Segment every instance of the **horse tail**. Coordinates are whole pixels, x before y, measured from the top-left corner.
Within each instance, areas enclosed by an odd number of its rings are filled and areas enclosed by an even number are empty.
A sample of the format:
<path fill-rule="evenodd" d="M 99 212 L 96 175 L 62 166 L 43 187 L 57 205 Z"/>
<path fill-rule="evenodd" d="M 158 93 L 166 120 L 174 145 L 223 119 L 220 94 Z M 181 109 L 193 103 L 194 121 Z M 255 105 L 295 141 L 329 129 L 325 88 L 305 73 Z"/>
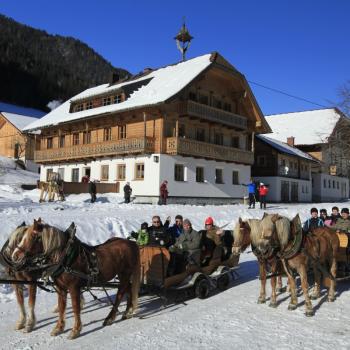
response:
<path fill-rule="evenodd" d="M 136 259 L 134 268 L 132 273 L 131 282 L 132 283 L 131 290 L 132 306 L 133 312 L 137 310 L 138 306 L 138 301 L 140 286 L 141 271 L 140 256 L 140 252 L 138 247 L 135 243 L 135 251 Z"/>

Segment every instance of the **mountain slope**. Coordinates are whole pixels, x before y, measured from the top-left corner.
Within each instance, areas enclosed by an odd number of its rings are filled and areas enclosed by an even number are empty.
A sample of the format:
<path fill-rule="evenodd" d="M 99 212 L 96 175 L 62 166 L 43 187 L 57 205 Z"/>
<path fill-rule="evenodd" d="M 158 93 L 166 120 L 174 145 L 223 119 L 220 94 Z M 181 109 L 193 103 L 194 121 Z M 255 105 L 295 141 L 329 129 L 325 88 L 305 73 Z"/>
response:
<path fill-rule="evenodd" d="M 0 91 L 0 101 L 47 110 L 47 103 L 53 100 L 66 100 L 84 89 L 109 81 L 113 73 L 117 73 L 122 77 L 129 73 L 125 70 L 114 67 L 92 49 L 82 42 L 74 38 L 48 34 L 44 31 L 35 29 L 17 22 L 0 14 L 0 74 L 1 78 Z"/>

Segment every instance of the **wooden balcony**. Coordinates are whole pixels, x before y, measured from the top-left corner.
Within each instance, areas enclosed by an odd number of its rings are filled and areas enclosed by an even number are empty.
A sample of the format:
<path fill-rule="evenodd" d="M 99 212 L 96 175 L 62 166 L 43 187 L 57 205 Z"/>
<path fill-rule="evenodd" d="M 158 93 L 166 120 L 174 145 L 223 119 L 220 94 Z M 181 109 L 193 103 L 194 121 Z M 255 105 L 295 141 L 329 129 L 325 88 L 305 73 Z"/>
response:
<path fill-rule="evenodd" d="M 178 106 L 178 112 L 183 115 L 183 114 L 200 118 L 213 122 L 222 124 L 242 130 L 247 130 L 247 118 L 236 114 L 231 112 L 226 111 L 192 101 L 189 101 L 184 102 L 180 102 Z"/>
<path fill-rule="evenodd" d="M 233 162 L 252 165 L 254 161 L 254 156 L 252 152 L 235 148 L 224 146 L 212 144 L 184 138 L 171 137 L 166 140 L 166 154 L 189 156 L 215 160 L 220 161 Z"/>
<path fill-rule="evenodd" d="M 89 159 L 106 156 L 123 155 L 133 154 L 152 153 L 154 152 L 154 139 L 149 137 L 145 138 L 137 138 L 114 141 L 108 141 L 97 143 L 76 145 L 68 147 L 51 149 L 41 150 L 35 151 L 35 162 L 42 163 L 48 162 L 67 161 Z"/>

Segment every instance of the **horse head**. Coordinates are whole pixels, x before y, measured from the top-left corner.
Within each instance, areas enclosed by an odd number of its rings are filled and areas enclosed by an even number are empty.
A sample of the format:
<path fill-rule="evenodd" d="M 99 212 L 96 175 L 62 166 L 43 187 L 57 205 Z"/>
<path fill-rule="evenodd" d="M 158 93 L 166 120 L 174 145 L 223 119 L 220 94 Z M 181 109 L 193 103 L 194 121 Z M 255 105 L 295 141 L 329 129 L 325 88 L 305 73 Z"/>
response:
<path fill-rule="evenodd" d="M 238 255 L 242 252 L 249 246 L 251 242 L 250 237 L 250 228 L 249 224 L 245 221 L 243 221 L 240 216 L 234 228 L 233 234 L 234 238 L 234 243 L 232 247 L 232 252 L 234 255 Z"/>
<path fill-rule="evenodd" d="M 264 215 L 261 221 L 261 229 L 260 236 L 258 240 L 257 248 L 257 252 L 263 256 L 267 256 L 272 254 L 273 250 L 277 247 L 283 250 L 288 243 L 291 231 L 289 219 L 278 214 L 264 214 Z"/>
<path fill-rule="evenodd" d="M 25 258 L 26 255 L 30 255 L 32 252 L 34 244 L 37 240 L 41 238 L 39 233 L 42 232 L 43 225 L 40 217 L 38 220 L 34 220 L 33 225 L 29 226 L 25 229 L 24 233 L 20 241 L 15 247 L 11 256 L 12 260 L 16 262 L 20 261 Z"/>

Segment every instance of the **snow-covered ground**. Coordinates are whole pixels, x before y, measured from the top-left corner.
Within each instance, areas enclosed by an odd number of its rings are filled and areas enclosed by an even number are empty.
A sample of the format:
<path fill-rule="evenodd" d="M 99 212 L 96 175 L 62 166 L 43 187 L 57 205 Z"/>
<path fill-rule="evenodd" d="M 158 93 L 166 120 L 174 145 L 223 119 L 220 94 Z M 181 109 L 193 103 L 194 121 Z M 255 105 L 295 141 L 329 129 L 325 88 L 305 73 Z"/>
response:
<path fill-rule="evenodd" d="M 140 308 L 138 314 L 132 319 L 121 322 L 116 321 L 112 326 L 103 328 L 102 323 L 110 308 L 107 304 L 94 301 L 86 294 L 87 304 L 82 313 L 83 328 L 81 337 L 72 341 L 66 340 L 73 321 L 70 306 L 67 311 L 66 333 L 57 337 L 51 337 L 50 332 L 56 322 L 57 316 L 51 312 L 56 300 L 55 295 L 40 291 L 37 300 L 36 314 L 38 322 L 34 331 L 29 334 L 13 330 L 18 313 L 13 291 L 6 285 L 0 285 L 0 315 L 1 349 L 93 349 L 97 348 L 106 349 L 257 349 L 350 349 L 350 283 L 342 283 L 338 285 L 336 302 L 327 303 L 325 296 L 313 303 L 315 307 L 315 316 L 311 318 L 304 317 L 303 296 L 300 297 L 300 307 L 295 311 L 287 311 L 289 299 L 286 293 L 278 296 L 279 307 L 275 310 L 266 305 L 257 305 L 259 289 L 257 265 L 254 255 L 249 250 L 241 256 L 239 273 L 241 277 L 232 283 L 226 291 L 214 294 L 205 300 L 193 299 L 161 309 L 161 302 L 156 298 L 144 296 L 140 298 Z M 88 195 L 70 195 L 64 203 L 38 203 L 39 195 L 38 190 L 22 191 L 18 186 L 11 184 L 0 175 L 0 223 L 0 245 L 2 245 L 15 227 L 24 221 L 29 223 L 35 218 L 42 217 L 46 222 L 64 229 L 73 221 L 77 224 L 77 233 L 80 239 L 91 244 L 98 244 L 113 236 L 125 237 L 129 232 L 138 228 L 143 221 L 150 222 L 152 215 L 159 214 L 163 220 L 169 215 L 174 219 L 177 213 L 189 218 L 197 229 L 202 228 L 206 216 L 213 216 L 219 227 L 228 223 L 228 228 L 232 228 L 239 216 L 246 218 L 260 218 L 263 213 L 260 209 L 249 210 L 243 205 L 207 206 L 174 205 L 162 206 L 123 204 L 120 196 L 113 194 L 100 194 L 96 203 L 90 204 Z M 307 218 L 311 205 L 297 205 L 275 204 L 269 206 L 267 212 L 277 212 L 292 218 L 298 212 L 303 220 Z M 315 206 L 330 210 L 334 203 L 323 203 Z M 350 203 L 338 203 L 339 207 L 349 206 Z"/>

